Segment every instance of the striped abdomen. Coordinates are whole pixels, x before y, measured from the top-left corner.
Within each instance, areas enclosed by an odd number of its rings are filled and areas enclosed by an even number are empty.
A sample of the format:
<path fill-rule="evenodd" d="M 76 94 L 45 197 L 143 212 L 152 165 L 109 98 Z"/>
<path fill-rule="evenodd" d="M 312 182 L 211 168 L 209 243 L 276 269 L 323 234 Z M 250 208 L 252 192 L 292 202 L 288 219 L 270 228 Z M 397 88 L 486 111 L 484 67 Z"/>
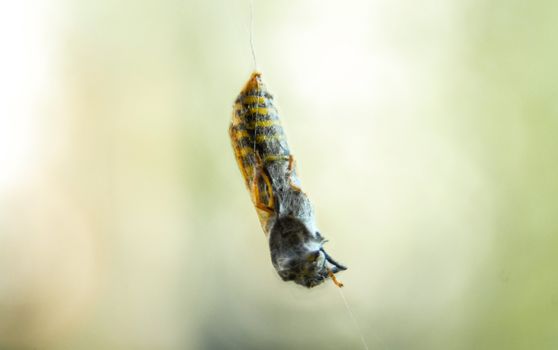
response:
<path fill-rule="evenodd" d="M 252 185 L 255 166 L 259 163 L 263 166 L 276 161 L 287 161 L 290 154 L 285 135 L 280 122 L 277 110 L 273 103 L 273 99 L 263 84 L 259 73 L 253 73 L 250 79 L 235 102 L 232 120 L 229 131 L 238 164 L 248 187 Z"/>
<path fill-rule="evenodd" d="M 289 159 L 290 152 L 286 140 L 285 134 L 282 128 L 277 110 L 273 102 L 273 98 L 267 90 L 261 80 L 260 73 L 254 72 L 235 102 L 232 119 L 229 131 L 237 162 L 245 181 L 247 187 L 251 193 L 253 201 L 255 205 L 263 203 L 271 210 L 275 210 L 274 193 L 277 183 L 273 182 L 278 178 L 275 170 L 271 175 L 269 169 L 286 169 L 286 164 Z M 270 213 L 258 211 L 260 219 L 265 230 Z M 255 191 L 258 191 L 259 201 L 257 200 Z M 259 168 L 259 176 L 255 175 Z"/>

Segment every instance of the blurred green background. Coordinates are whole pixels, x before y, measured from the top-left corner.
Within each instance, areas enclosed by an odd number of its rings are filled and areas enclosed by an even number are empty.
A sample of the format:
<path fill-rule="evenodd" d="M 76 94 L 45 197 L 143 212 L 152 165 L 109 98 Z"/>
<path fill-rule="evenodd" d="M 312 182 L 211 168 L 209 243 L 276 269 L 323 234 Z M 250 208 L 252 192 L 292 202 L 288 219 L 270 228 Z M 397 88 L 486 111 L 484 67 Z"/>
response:
<path fill-rule="evenodd" d="M 479 1 L 255 1 L 254 38 L 259 68 L 276 98 L 305 189 L 313 201 L 329 253 L 350 268 L 339 276 L 346 286 L 343 291 L 359 325 L 354 326 L 338 290 L 330 282 L 311 290 L 281 281 L 272 268 L 266 241 L 234 160 L 227 133 L 233 100 L 251 73 L 248 1 L 55 1 L 38 0 L 2 4 L 1 36 L 3 44 L 0 138 L 0 349 L 362 349 L 358 327 L 371 349 L 558 349 L 558 72 L 558 1 Z"/>

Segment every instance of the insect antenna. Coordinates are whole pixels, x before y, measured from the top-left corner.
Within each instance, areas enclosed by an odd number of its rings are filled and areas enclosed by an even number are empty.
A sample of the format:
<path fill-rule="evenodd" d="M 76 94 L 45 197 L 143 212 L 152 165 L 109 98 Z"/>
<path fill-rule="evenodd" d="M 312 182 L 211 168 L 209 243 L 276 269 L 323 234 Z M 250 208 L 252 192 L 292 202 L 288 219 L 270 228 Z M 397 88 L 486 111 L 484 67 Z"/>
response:
<path fill-rule="evenodd" d="M 338 270 L 332 272 L 344 271 L 342 270 L 347 270 L 347 267 L 346 267 L 341 264 L 337 262 L 322 248 L 319 250 L 321 250 L 325 257 L 327 261 L 336 267 Z"/>

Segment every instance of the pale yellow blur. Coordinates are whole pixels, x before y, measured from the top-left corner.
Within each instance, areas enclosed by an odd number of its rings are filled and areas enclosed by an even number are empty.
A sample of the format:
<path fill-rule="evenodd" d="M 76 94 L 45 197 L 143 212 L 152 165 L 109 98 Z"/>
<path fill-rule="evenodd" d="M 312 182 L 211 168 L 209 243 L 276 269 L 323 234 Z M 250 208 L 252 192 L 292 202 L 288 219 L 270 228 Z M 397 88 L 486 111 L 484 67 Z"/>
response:
<path fill-rule="evenodd" d="M 328 251 L 350 269 L 338 276 L 358 324 L 354 324 L 332 282 L 311 290 L 280 281 L 271 264 L 267 244 L 234 158 L 227 132 L 233 101 L 254 68 L 249 45 L 249 1 L 62 1 L 30 0 L 8 3 L 0 7 L 0 36 L 3 44 L 0 89 L 0 349 L 362 349 L 360 330 L 370 349 L 452 350 L 457 349 L 558 349 L 558 254 L 558 92 L 557 1 L 489 1 L 273 1 L 255 0 L 254 40 L 259 72 L 276 99 L 304 187 L 314 204 L 321 232 L 329 239 Z"/>

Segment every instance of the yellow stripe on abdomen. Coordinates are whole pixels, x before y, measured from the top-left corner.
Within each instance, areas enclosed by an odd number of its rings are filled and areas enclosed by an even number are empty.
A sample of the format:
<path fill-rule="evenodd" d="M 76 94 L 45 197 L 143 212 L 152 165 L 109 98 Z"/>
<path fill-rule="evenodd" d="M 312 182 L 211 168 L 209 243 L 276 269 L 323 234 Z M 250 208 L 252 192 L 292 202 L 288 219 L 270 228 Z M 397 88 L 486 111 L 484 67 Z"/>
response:
<path fill-rule="evenodd" d="M 264 104 L 266 101 L 267 100 L 263 97 L 259 96 L 255 96 L 251 95 L 252 96 L 247 96 L 242 99 L 242 102 L 245 104 L 257 104 L 255 103 Z"/>
<path fill-rule="evenodd" d="M 250 136 L 247 130 L 243 129 L 239 130 L 235 130 L 233 133 L 232 137 L 236 139 L 247 138 Z"/>
<path fill-rule="evenodd" d="M 260 127 L 268 127 L 280 124 L 278 120 L 274 119 L 269 119 L 267 120 L 259 120 L 255 122 L 253 122 L 247 123 L 247 127 L 250 129 L 252 129 Z"/>
<path fill-rule="evenodd" d="M 253 153 L 254 151 L 255 150 L 251 147 L 246 146 L 239 149 L 239 153 L 241 157 L 245 157 L 249 154 Z"/>
<path fill-rule="evenodd" d="M 268 109 L 263 107 L 253 107 L 255 108 L 250 108 L 249 107 L 247 115 L 252 115 L 256 114 L 258 115 L 267 116 L 268 114 Z"/>

